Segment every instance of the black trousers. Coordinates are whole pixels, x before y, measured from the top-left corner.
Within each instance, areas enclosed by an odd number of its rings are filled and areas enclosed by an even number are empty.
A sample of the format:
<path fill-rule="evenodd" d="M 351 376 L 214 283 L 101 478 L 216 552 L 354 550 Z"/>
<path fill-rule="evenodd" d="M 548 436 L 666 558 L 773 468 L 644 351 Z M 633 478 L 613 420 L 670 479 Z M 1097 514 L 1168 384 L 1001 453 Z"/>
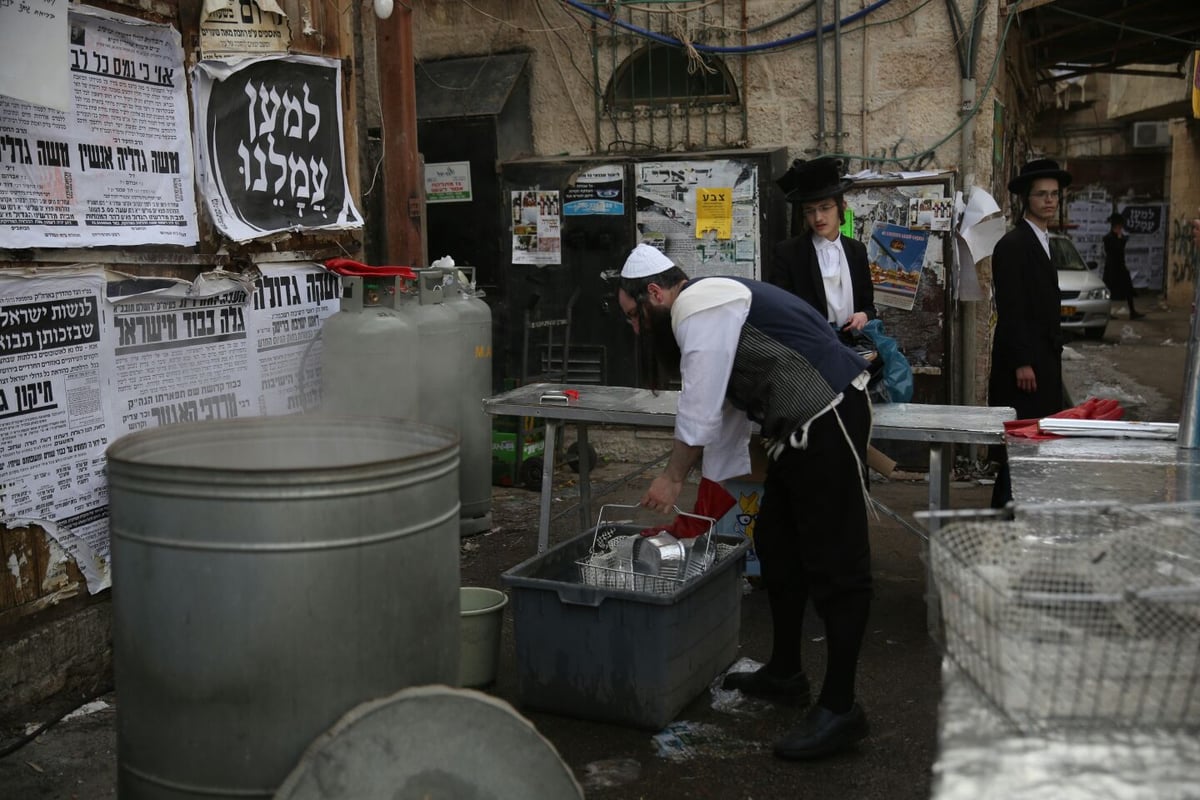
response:
<path fill-rule="evenodd" d="M 779 675 L 799 672 L 805 607 L 809 599 L 825 624 L 828 649 L 827 669 L 818 702 L 836 712 L 847 711 L 854 701 L 854 684 L 859 650 L 867 621 L 872 590 L 867 515 L 860 463 L 864 463 L 870 428 L 870 402 L 864 392 L 847 388 L 843 401 L 834 410 L 819 417 L 810 427 L 806 449 L 788 449 L 768 466 L 762 506 L 756 521 L 755 544 L 770 605 L 774 633 L 773 652 L 767 668 Z"/>

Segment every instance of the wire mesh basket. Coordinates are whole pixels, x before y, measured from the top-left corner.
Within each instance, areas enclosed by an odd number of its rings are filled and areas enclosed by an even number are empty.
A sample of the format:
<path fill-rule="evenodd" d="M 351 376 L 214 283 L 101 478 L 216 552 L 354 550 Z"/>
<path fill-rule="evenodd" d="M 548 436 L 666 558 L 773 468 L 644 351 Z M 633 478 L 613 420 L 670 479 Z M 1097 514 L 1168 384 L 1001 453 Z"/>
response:
<path fill-rule="evenodd" d="M 938 529 L 931 538 L 931 567 L 941 603 L 946 653 L 1017 728 L 1031 734 L 1059 728 L 1176 728 L 1200 725 L 1200 508 L 1193 504 L 1130 506 L 1069 504 L 1021 508 L 1013 521 L 961 519 Z"/>
<path fill-rule="evenodd" d="M 692 539 L 678 540 L 679 549 L 675 550 L 670 542 L 662 542 L 662 550 L 653 550 L 657 537 L 644 535 L 644 531 L 654 527 L 638 521 L 639 506 L 609 504 L 601 507 L 590 552 L 575 562 L 579 570 L 580 582 L 587 585 L 660 595 L 672 594 L 689 581 L 698 577 L 738 548 L 716 540 L 715 520 L 676 510 L 677 514 L 698 519 L 708 524 L 707 532 Z M 646 557 L 657 554 L 655 559 Z"/>

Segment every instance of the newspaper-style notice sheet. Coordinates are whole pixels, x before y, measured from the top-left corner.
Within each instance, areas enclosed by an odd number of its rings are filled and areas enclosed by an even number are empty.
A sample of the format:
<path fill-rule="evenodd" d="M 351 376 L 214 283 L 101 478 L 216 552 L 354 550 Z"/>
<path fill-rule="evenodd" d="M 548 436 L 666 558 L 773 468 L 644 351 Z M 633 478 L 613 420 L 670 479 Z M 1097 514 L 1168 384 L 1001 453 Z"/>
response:
<path fill-rule="evenodd" d="M 117 435 L 178 423 L 258 415 L 258 373 L 246 325 L 249 291 L 233 279 L 212 281 L 201 294 L 195 285 L 182 284 L 157 289 L 150 280 L 132 279 L 108 283 L 113 322 L 110 332 L 116 367 L 113 417 Z"/>
<path fill-rule="evenodd" d="M 321 333 L 324 320 L 340 310 L 340 278 L 319 264 L 311 263 L 289 266 L 260 266 L 261 276 L 256 283 L 250 317 L 257 355 L 261 382 L 260 414 L 273 416 L 316 410 L 320 404 Z"/>
<path fill-rule="evenodd" d="M 8 247 L 70 247 L 154 244 L 191 245 L 198 241 L 190 128 L 180 33 L 170 26 L 153 24 L 87 7 L 71 6 L 68 37 L 60 56 L 67 61 L 71 80 L 70 109 L 65 112 L 0 96 L 0 240 Z"/>
<path fill-rule="evenodd" d="M 4 446 L 0 458 L 0 514 L 9 525 L 54 522 L 44 527 L 76 559 L 93 594 L 109 585 L 107 483 L 105 477 L 105 452 L 110 436 L 103 403 L 104 379 L 111 369 L 111 356 L 105 352 L 103 341 L 105 277 L 101 269 L 50 274 L 0 276 L 0 438 Z"/>

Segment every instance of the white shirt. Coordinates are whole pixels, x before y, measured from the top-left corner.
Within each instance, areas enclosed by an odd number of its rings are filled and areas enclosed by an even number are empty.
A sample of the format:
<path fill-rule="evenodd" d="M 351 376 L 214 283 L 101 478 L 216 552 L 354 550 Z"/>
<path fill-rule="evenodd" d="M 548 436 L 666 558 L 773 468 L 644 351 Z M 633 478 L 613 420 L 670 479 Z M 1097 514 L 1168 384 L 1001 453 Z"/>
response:
<path fill-rule="evenodd" d="M 751 431 L 751 423 L 744 412 L 736 409 L 725 398 L 738 342 L 750 306 L 750 290 L 742 284 L 725 278 L 709 278 L 685 288 L 671 308 L 672 326 L 681 351 L 682 386 L 676 412 L 675 437 L 686 445 L 704 447 L 701 476 L 715 482 L 746 474 L 750 471 L 748 443 Z"/>
<path fill-rule="evenodd" d="M 825 289 L 828 321 L 840 329 L 854 312 L 853 301 L 853 288 L 847 259 L 841 241 L 840 235 L 832 241 L 814 233 L 811 238 L 818 257 L 818 262 Z"/>
<path fill-rule="evenodd" d="M 1047 257 L 1050 258 L 1050 251 L 1048 231 L 1041 228 L 1036 224 L 1027 218 L 1023 219 L 1033 230 L 1037 236 Z"/>

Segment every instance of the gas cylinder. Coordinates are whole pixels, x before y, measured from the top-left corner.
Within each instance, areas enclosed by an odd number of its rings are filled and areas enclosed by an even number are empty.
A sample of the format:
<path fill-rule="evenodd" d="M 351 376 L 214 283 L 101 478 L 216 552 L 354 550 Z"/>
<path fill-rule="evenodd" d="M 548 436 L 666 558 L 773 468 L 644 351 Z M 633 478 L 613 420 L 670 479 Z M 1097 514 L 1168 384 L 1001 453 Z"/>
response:
<path fill-rule="evenodd" d="M 322 329 L 322 409 L 329 413 L 414 419 L 417 399 L 418 345 L 417 319 L 399 307 L 406 281 L 415 280 L 416 276 L 408 267 L 365 268 L 353 274 L 330 265 L 342 275 L 343 293 L 340 312 L 327 318 Z"/>
<path fill-rule="evenodd" d="M 490 344 L 490 310 L 480 299 L 465 296 L 452 268 L 434 267 L 417 271 L 417 298 L 400 306 L 417 320 L 418 358 L 417 421 L 450 428 L 460 434 L 460 535 L 470 535 L 490 528 L 491 488 L 490 480 L 491 458 L 490 420 L 482 410 L 482 400 L 489 394 L 491 375 Z M 480 394 L 480 373 L 486 372 L 486 385 Z M 486 327 L 486 341 L 483 337 L 482 327 Z"/>
<path fill-rule="evenodd" d="M 459 390 L 461 442 L 460 449 L 461 523 L 463 536 L 491 529 L 491 417 L 483 410 L 483 400 L 491 395 L 492 381 L 492 317 L 490 308 L 475 287 L 473 267 L 451 267 L 449 271 L 444 303 L 457 317 L 461 369 Z"/>

